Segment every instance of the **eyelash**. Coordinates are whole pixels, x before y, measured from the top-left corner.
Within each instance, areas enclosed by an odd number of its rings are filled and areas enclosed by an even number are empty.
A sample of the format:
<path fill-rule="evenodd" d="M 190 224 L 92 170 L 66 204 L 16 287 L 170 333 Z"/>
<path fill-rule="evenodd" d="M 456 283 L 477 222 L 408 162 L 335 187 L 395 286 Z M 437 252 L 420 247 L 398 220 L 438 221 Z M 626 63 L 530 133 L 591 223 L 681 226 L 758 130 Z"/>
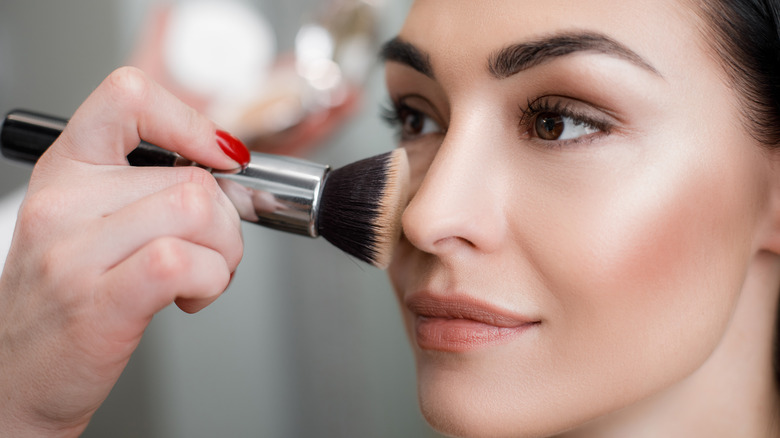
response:
<path fill-rule="evenodd" d="M 571 103 L 558 100 L 553 102 L 551 96 L 546 96 L 533 100 L 529 99 L 525 107 L 520 107 L 520 121 L 519 125 L 521 135 L 527 136 L 531 138 L 538 138 L 532 134 L 537 116 L 546 113 L 554 113 L 574 121 L 576 125 L 581 125 L 598 130 L 597 134 L 590 135 L 567 140 L 540 140 L 547 144 L 552 144 L 563 145 L 579 143 L 586 141 L 592 140 L 594 136 L 610 134 L 615 125 L 604 119 L 598 118 L 579 110 Z"/>
<path fill-rule="evenodd" d="M 405 137 L 404 132 L 405 116 L 412 114 L 417 114 L 430 120 L 433 121 L 433 118 L 425 113 L 406 104 L 401 100 L 397 102 L 392 100 L 380 106 L 380 118 L 386 123 L 395 131 L 395 135 L 398 141 L 402 142 L 416 139 L 418 137 Z"/>
<path fill-rule="evenodd" d="M 534 138 L 545 143 L 547 147 L 569 145 L 593 140 L 597 136 L 609 134 L 614 127 L 612 123 L 602 118 L 595 117 L 577 108 L 571 103 L 559 100 L 553 101 L 550 95 L 533 100 L 529 99 L 525 107 L 520 107 L 520 120 L 519 124 L 520 134 L 529 138 Z M 539 115 L 546 113 L 553 113 L 565 118 L 569 118 L 577 125 L 596 129 L 598 133 L 567 140 L 542 140 L 533 134 L 535 127 L 534 125 Z M 400 101 L 390 100 L 380 106 L 380 118 L 394 130 L 396 138 L 400 141 L 412 140 L 404 137 L 404 126 L 406 113 L 416 113 L 429 118 L 424 112 L 407 105 Z"/>
<path fill-rule="evenodd" d="M 391 100 L 390 100 L 380 105 L 380 119 L 384 121 L 389 126 L 396 131 L 396 134 L 400 134 L 400 129 L 403 124 L 401 113 L 403 109 L 401 104 Z"/>

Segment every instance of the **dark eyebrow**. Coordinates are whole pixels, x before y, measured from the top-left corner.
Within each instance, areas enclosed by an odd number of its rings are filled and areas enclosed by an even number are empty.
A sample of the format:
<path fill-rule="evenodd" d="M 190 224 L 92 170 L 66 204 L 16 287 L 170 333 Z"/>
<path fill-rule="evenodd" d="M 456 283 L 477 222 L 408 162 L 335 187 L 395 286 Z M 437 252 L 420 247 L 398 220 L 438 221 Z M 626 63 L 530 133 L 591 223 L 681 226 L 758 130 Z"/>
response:
<path fill-rule="evenodd" d="M 433 79 L 434 77 L 432 65 L 429 55 L 416 47 L 414 45 L 403 40 L 399 37 L 395 37 L 384 44 L 380 51 L 380 57 L 384 62 L 391 61 L 398 62 L 406 65 Z"/>
<path fill-rule="evenodd" d="M 579 52 L 592 52 L 617 57 L 629 61 L 638 66 L 660 76 L 659 72 L 650 64 L 639 55 L 625 46 L 602 34 L 589 32 L 558 34 L 534 41 L 514 44 L 502 49 L 490 56 L 488 63 L 488 70 L 495 77 L 499 79 L 506 78 L 527 69 L 544 63 L 556 58 Z"/>

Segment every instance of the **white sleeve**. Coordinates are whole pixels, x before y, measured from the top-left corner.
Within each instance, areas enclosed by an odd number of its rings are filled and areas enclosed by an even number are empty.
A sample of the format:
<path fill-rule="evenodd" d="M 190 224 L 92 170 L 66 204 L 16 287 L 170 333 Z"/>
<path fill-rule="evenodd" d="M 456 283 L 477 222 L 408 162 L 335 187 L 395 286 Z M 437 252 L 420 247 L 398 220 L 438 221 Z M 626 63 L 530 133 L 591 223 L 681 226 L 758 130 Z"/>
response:
<path fill-rule="evenodd" d="M 19 209 L 25 194 L 25 189 L 21 188 L 13 191 L 0 200 L 0 266 L 3 266 L 10 247 L 13 234 Z"/>

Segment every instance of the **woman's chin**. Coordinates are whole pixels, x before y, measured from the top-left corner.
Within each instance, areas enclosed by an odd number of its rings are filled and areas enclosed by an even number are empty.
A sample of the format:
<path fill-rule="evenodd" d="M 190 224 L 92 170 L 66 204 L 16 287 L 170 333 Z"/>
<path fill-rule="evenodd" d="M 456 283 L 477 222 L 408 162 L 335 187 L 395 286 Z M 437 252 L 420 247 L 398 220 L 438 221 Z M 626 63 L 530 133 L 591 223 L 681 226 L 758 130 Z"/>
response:
<path fill-rule="evenodd" d="M 539 424 L 529 424 L 525 427 L 517 427 L 516 418 L 511 421 L 506 421 L 508 417 L 499 418 L 487 407 L 481 408 L 460 406 L 455 408 L 450 405 L 446 407 L 439 405 L 440 400 L 425 400 L 421 396 L 420 403 L 422 414 L 431 427 L 437 431 L 447 436 L 458 437 L 483 438 L 536 438 L 550 436 L 556 433 L 556 429 L 548 427 L 543 427 Z"/>
<path fill-rule="evenodd" d="M 502 401 L 495 391 L 484 385 L 473 386 L 469 387 L 468 382 L 447 379 L 441 376 L 432 380 L 420 379 L 418 383 L 418 393 L 421 412 L 426 420 L 434 429 L 443 434 L 454 437 L 509 438 L 538 437 L 549 436 L 561 431 L 560 425 L 552 424 L 541 415 L 531 415 L 533 406 L 517 406 L 517 400 Z"/>

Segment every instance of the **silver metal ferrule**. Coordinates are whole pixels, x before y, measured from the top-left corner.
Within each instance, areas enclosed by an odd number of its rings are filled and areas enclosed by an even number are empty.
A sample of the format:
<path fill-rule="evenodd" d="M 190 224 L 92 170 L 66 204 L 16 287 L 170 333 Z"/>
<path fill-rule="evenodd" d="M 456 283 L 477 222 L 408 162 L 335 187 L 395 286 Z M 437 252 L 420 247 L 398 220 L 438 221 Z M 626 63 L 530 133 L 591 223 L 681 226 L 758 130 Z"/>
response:
<path fill-rule="evenodd" d="M 329 166 L 295 158 L 253 152 L 250 164 L 238 173 L 212 171 L 220 186 L 238 210 L 241 219 L 279 230 L 315 237 L 319 235 L 317 228 L 317 216 L 322 186 L 326 175 L 330 169 Z"/>

